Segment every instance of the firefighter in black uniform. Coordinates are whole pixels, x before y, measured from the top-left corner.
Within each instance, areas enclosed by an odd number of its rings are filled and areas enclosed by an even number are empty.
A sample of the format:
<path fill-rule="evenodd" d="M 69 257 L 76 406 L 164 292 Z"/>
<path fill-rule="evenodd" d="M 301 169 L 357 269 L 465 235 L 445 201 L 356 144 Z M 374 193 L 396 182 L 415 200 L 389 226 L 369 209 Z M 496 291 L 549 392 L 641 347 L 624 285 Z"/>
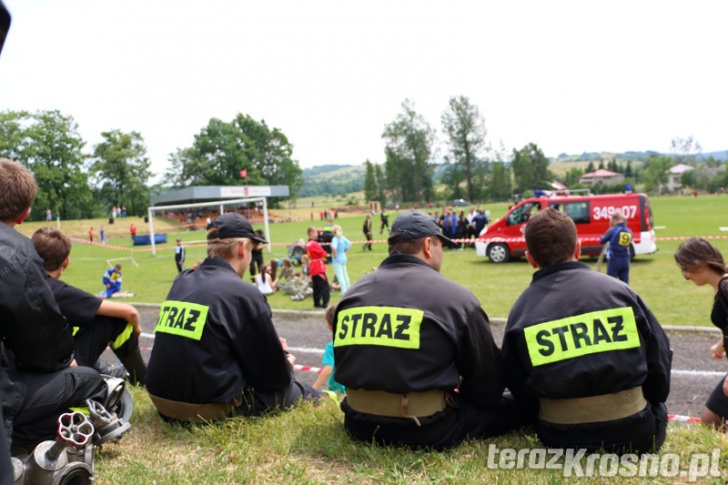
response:
<path fill-rule="evenodd" d="M 645 304 L 625 283 L 594 271 L 579 261 L 580 247 L 574 222 L 559 211 L 550 209 L 533 216 L 526 228 L 527 260 L 538 269 L 529 288 L 520 297 L 510 311 L 502 347 L 508 386 L 517 400 L 531 411 L 539 438 L 549 447 L 597 449 L 602 448 L 615 452 L 647 452 L 659 449 L 665 438 L 667 419 L 665 403 L 669 393 L 671 358 L 669 341 L 661 326 Z"/>
<path fill-rule="evenodd" d="M 267 242 L 256 234 L 248 221 L 237 213 L 226 213 L 215 219 L 208 232 L 207 258 L 196 270 L 185 270 L 177 276 L 166 300 L 162 305 L 155 331 L 155 342 L 148 365 L 146 385 L 151 399 L 164 419 L 194 422 L 214 420 L 231 414 L 254 415 L 291 406 L 301 399 L 308 400 L 318 398 L 323 394 L 295 380 L 292 366 L 294 359 L 286 350 L 285 341 L 279 339 L 272 322 L 271 311 L 264 297 L 256 287 L 241 280 L 250 263 L 252 250 L 257 244 Z"/>
<path fill-rule="evenodd" d="M 499 352 L 491 333 L 487 316 L 472 292 L 439 274 L 443 256 L 443 245 L 455 245 L 452 241 L 442 235 L 434 221 L 423 212 L 411 210 L 403 213 L 394 221 L 389 239 L 389 255 L 377 270 L 361 279 L 349 289 L 337 308 L 335 319 L 334 342 L 337 381 L 346 386 L 347 396 L 341 406 L 345 414 L 345 427 L 355 439 L 414 447 L 445 448 L 468 438 L 480 438 L 504 433 L 515 427 L 517 413 L 514 406 L 503 405 L 504 376 L 497 361 Z"/>

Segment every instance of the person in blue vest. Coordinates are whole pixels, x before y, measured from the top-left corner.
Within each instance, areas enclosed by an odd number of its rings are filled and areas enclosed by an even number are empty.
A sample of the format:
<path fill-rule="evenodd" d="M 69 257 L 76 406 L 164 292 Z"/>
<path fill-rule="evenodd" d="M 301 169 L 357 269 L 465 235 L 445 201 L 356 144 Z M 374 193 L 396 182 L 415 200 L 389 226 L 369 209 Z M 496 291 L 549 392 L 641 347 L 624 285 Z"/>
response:
<path fill-rule="evenodd" d="M 111 298 L 113 294 L 121 291 L 122 279 L 121 269 L 122 265 L 117 263 L 113 268 L 110 268 L 104 272 L 103 276 L 102 281 L 105 287 L 105 295 L 107 298 Z"/>
<path fill-rule="evenodd" d="M 611 221 L 611 227 L 600 239 L 601 244 L 609 243 L 607 254 L 607 274 L 622 281 L 629 285 L 629 270 L 631 255 L 632 234 L 631 230 L 627 227 L 625 218 L 621 212 L 616 211 L 612 214 Z"/>

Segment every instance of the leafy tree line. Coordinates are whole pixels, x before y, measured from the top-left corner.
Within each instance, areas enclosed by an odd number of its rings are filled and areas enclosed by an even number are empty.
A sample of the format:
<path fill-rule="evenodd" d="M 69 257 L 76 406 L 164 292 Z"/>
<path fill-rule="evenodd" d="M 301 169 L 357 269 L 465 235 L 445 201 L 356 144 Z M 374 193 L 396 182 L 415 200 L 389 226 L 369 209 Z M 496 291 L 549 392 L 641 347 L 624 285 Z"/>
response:
<path fill-rule="evenodd" d="M 72 117 L 57 110 L 48 110 L 31 113 L 27 111 L 0 111 L 0 156 L 14 160 L 26 166 L 34 173 L 39 190 L 31 215 L 31 219 L 40 220 L 45 218 L 46 209 L 50 208 L 54 216 L 69 219 L 97 217 L 110 213 L 112 207 L 126 207 L 128 214 L 143 213 L 149 204 L 148 179 L 151 175 L 143 139 L 138 132 L 124 133 L 117 130 L 102 133 L 103 141 L 94 147 L 93 153 L 84 152 L 86 143 L 78 133 L 78 126 Z"/>
<path fill-rule="evenodd" d="M 126 133 L 116 129 L 101 133 L 103 140 L 88 151 L 73 118 L 55 109 L 35 112 L 23 111 L 0 111 L 0 156 L 12 159 L 27 166 L 34 173 L 39 189 L 31 217 L 36 220 L 44 219 L 48 208 L 63 219 L 102 217 L 111 212 L 112 207 L 125 207 L 128 214 L 144 214 L 150 203 L 150 192 L 161 193 L 162 186 L 149 187 L 150 163 L 142 135 L 134 131 Z M 301 169 L 292 156 L 293 146 L 279 128 L 271 128 L 263 121 L 258 122 L 247 115 L 238 114 L 230 123 L 214 118 L 197 134 L 191 147 L 177 149 L 170 157 L 172 163 L 163 180 L 174 188 L 182 188 L 194 185 L 288 185 L 293 197 L 302 184 Z M 241 177 L 243 169 L 248 177 Z"/>

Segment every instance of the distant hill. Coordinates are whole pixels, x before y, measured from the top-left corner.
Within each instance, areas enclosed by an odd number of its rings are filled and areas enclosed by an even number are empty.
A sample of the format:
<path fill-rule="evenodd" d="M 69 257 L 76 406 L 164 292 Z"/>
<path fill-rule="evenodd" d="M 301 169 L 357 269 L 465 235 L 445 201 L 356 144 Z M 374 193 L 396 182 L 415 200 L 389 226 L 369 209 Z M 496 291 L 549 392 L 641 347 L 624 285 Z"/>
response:
<path fill-rule="evenodd" d="M 333 164 L 316 166 L 302 170 L 304 182 L 298 194 L 299 198 L 326 195 L 338 196 L 362 191 L 367 166 L 363 163 L 356 165 Z M 614 159 L 621 164 L 625 164 L 629 161 L 633 161 L 633 169 L 641 166 L 652 154 L 669 156 L 671 154 L 648 150 L 647 151 L 607 152 L 586 152 L 576 155 L 562 153 L 558 157 L 550 159 L 551 163 L 551 170 L 560 176 L 566 173 L 573 168 L 579 168 L 586 169 L 590 161 L 596 165 L 602 160 L 606 162 Z M 728 150 L 702 153 L 697 156 L 698 161 L 712 157 L 722 163 L 728 162 Z M 436 163 L 433 176 L 435 184 L 439 183 L 444 172 L 448 165 L 444 163 Z"/>
<path fill-rule="evenodd" d="M 662 155 L 669 156 L 672 154 L 649 150 L 647 151 L 607 152 L 584 152 L 577 155 L 562 153 L 551 162 L 598 162 L 602 160 L 608 161 L 614 159 L 618 162 L 635 161 L 645 162 L 651 155 Z M 728 161 L 728 150 L 724 151 L 718 151 L 702 153 L 695 157 L 699 160 L 704 160 L 712 156 L 716 160 L 723 162 Z"/>
<path fill-rule="evenodd" d="M 344 195 L 349 193 L 362 191 L 363 187 L 366 169 L 365 164 L 355 165 L 324 165 L 303 169 L 303 176 L 304 182 L 298 194 L 299 197 L 305 197 L 325 195 Z"/>

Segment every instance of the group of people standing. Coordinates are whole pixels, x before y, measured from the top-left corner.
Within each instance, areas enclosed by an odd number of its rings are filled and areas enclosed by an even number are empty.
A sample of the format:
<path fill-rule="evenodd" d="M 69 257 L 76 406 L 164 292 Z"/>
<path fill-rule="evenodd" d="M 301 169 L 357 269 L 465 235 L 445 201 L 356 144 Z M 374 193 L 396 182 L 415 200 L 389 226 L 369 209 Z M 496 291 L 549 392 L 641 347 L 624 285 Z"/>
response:
<path fill-rule="evenodd" d="M 447 207 L 441 214 L 435 213 L 434 215 L 430 214 L 446 236 L 452 240 L 473 239 L 477 238 L 483 229 L 488 223 L 488 219 L 484 209 L 480 209 L 470 208 L 467 215 L 463 209 L 459 213 L 451 207 Z M 456 245 L 456 248 L 462 248 L 464 243 Z"/>

